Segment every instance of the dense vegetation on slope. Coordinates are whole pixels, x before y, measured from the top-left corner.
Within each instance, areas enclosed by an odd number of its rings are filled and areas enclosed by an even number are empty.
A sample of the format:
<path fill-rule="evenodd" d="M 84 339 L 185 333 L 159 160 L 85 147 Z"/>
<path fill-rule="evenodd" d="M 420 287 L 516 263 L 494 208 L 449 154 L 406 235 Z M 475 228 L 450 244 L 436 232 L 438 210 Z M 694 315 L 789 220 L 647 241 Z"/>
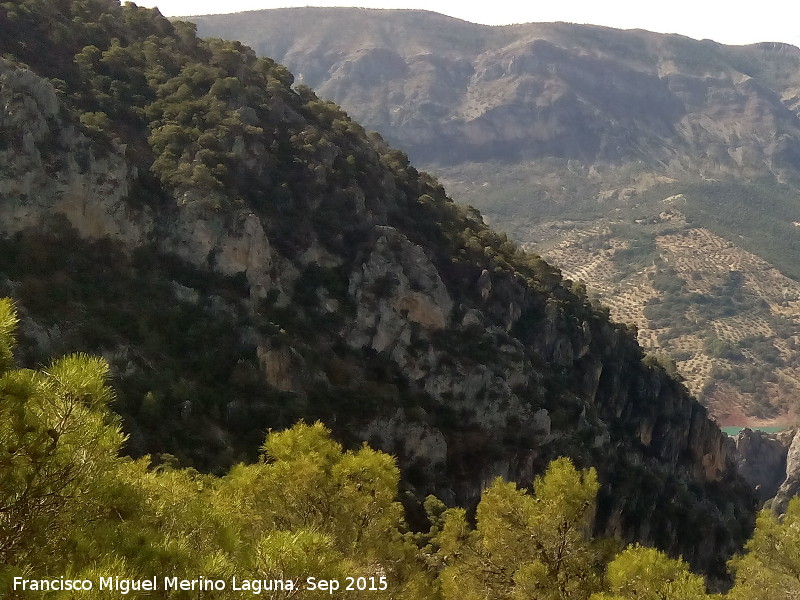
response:
<path fill-rule="evenodd" d="M 361 128 L 330 102 L 320 102 L 308 89 L 291 90 L 292 77 L 285 69 L 234 42 L 197 40 L 190 24 L 171 24 L 154 11 L 109 2 L 75 3 L 24 2 L 4 10 L 9 29 L 1 48 L 62 85 L 66 108 L 89 136 L 122 148 L 137 170 L 129 200 L 169 212 L 172 195 L 208 211 L 229 211 L 247 207 L 262 216 L 272 245 L 291 256 L 301 254 L 319 238 L 326 251 L 342 256 L 345 262 L 332 267 L 309 266 L 300 275 L 291 304 L 273 307 L 275 295 L 260 300 L 269 311 L 258 324 L 266 334 L 307 336 L 318 327 L 335 330 L 349 309 L 345 302 L 350 265 L 364 244 L 367 227 L 357 215 L 359 204 L 387 213 L 387 208 L 369 206 L 384 195 L 384 169 L 391 169 L 401 205 L 387 207 L 389 222 L 405 227 L 414 241 L 438 251 L 433 257 L 443 274 L 458 281 L 485 267 L 499 268 L 552 289 L 558 273 L 534 256 L 522 256 L 515 247 L 483 225 L 479 215 L 453 206 L 432 178 L 417 173 L 401 152 L 369 144 Z M 211 314 L 189 301 L 170 304 L 176 284 L 228 299 L 248 296 L 246 277 L 213 277 L 145 246 L 131 255 L 99 242 L 84 242 L 57 221 L 46 231 L 30 229 L 4 242 L 3 268 L 23 306 L 37 316 L 67 329 L 49 353 L 89 346 L 107 348 L 123 345 L 145 351 L 138 362 L 163 365 L 162 376 L 147 368 L 122 379 L 119 410 L 134 418 L 141 409 L 147 421 L 169 429 L 158 443 L 192 428 L 162 420 L 165 411 L 190 399 L 205 410 L 221 411 L 213 402 L 244 400 L 252 407 L 263 394 L 252 385 L 256 367 L 254 349 L 234 338 L 239 306 Z M 297 419 L 303 409 L 292 410 L 292 397 L 266 398 L 268 415 L 238 414 L 236 421 L 285 426 Z M 314 315 L 319 284 L 343 305 L 337 314 Z M 51 21 L 61 26 L 46 26 L 34 50 L 27 41 L 30 32 Z M 4 139 L 21 141 L 25 122 L 17 128 L 8 127 Z M 580 300 L 560 288 L 562 298 L 580 308 Z M 215 466 L 229 464 L 231 457 L 217 456 Z M 312 407 L 321 417 L 332 417 L 323 407 Z M 189 354 L 189 348 L 204 348 L 208 354 Z M 168 450 L 183 454 L 181 442 Z M 363 414 L 369 406 L 352 407 Z M 140 407 L 141 397 L 153 398 Z"/>
<path fill-rule="evenodd" d="M 414 526 L 424 525 L 421 498 L 433 491 L 448 504 L 476 505 L 483 486 L 498 474 L 527 484 L 555 457 L 570 456 L 579 468 L 596 467 L 600 485 L 594 529 L 620 538 L 651 543 L 718 577 L 724 575 L 726 557 L 740 547 L 752 529 L 753 495 L 735 472 L 724 437 L 684 388 L 653 361 L 645 362 L 630 327 L 609 323 L 607 311 L 589 302 L 583 289 L 563 280 L 558 271 L 486 226 L 477 211 L 456 206 L 433 177 L 417 171 L 403 154 L 364 131 L 333 103 L 320 101 L 307 87 L 293 86 L 289 71 L 238 43 L 196 38 L 192 25 L 168 22 L 156 12 L 107 0 L 47 2 L 0 3 L 1 164 L 2 288 L 20 305 L 23 365 L 34 366 L 65 352 L 88 351 L 108 357 L 131 455 L 159 454 L 158 460 L 222 474 L 241 459 L 255 460 L 264 429 L 285 427 L 299 419 L 323 419 L 348 448 L 365 442 L 396 455 L 403 474 L 402 490 Z"/>
<path fill-rule="evenodd" d="M 762 336 L 779 338 L 776 358 L 747 355 L 755 363 L 749 372 L 706 351 L 702 340 L 686 336 L 685 311 L 708 312 L 695 294 L 726 276 L 732 261 L 720 261 L 689 274 L 698 282 L 667 296 L 649 284 L 653 262 L 675 257 L 654 239 L 678 223 L 657 227 L 669 198 L 681 194 L 684 231 L 707 229 L 745 251 L 754 253 L 796 281 L 799 274 L 796 258 L 800 240 L 796 201 L 800 170 L 800 49 L 783 43 L 730 46 L 673 35 L 561 23 L 532 23 L 491 28 L 427 12 L 346 8 L 295 8 L 196 17 L 200 33 L 238 39 L 285 64 L 322 97 L 333 99 L 366 126 L 375 129 L 441 178 L 455 198 L 478 207 L 495 225 L 540 253 L 611 306 L 614 319 L 637 324 L 641 344 L 676 361 L 693 393 L 699 395 L 719 421 L 741 424 L 767 419 L 786 420 L 796 414 L 800 369 L 786 366 L 800 362 L 796 337 L 784 338 L 772 322 L 786 319 L 790 330 L 800 325 L 800 304 L 780 285 L 755 290 L 762 268 L 750 264 L 743 274 L 748 293 L 758 302 L 725 306 L 726 313 L 691 323 L 692 331 L 736 345 L 739 340 L 727 328 L 757 329 Z M 607 252 L 580 252 L 579 245 L 590 245 Z M 649 251 L 636 253 L 636 244 L 647 239 Z M 649 299 L 660 300 L 658 308 L 644 306 Z M 660 319 L 649 319 L 642 311 L 659 313 Z"/>
<path fill-rule="evenodd" d="M 17 321 L 8 299 L 0 300 L 0 569 L 0 591 L 4 598 L 105 598 L 114 593 L 137 598 L 236 598 L 258 592 L 272 598 L 369 597 L 417 600 L 498 599 L 606 600 L 623 599 L 701 600 L 708 598 L 702 578 L 690 572 L 685 561 L 672 559 L 655 550 L 632 545 L 614 557 L 618 544 L 586 535 L 599 486 L 595 469 L 578 472 L 568 459 L 555 460 L 534 483 L 532 496 L 499 478 L 482 494 L 473 525 L 463 509 L 448 509 L 432 495 L 424 501 L 430 529 L 417 535 L 408 532 L 397 501 L 399 472 L 392 457 L 364 446 L 356 451 L 344 451 L 319 422 L 269 434 L 256 464 L 237 465 L 221 478 L 163 464 L 153 470 L 148 457 L 136 461 L 118 456 L 124 436 L 107 406 L 114 393 L 106 386 L 107 363 L 81 354 L 61 358 L 39 371 L 13 369 L 13 331 Z M 799 593 L 797 524 L 800 517 L 800 499 L 795 499 L 781 524 L 764 512 L 747 554 L 732 563 L 737 573 L 736 585 L 724 598 L 787 600 Z M 183 591 L 169 579 L 195 580 L 195 591 Z M 82 592 L 65 588 L 64 579 L 81 582 Z M 312 582 L 329 582 L 327 588 L 312 589 Z"/>
<path fill-rule="evenodd" d="M 667 354 L 675 361 L 690 390 L 702 400 L 720 422 L 743 425 L 765 419 L 777 419 L 780 424 L 793 413 L 800 382 L 797 329 L 800 284 L 783 274 L 794 269 L 792 245 L 796 245 L 794 195 L 789 187 L 762 182 L 758 184 L 710 182 L 702 184 L 662 184 L 636 197 L 636 205 L 625 217 L 538 223 L 527 230 L 536 239 L 551 237 L 543 254 L 572 278 L 591 281 L 591 293 L 609 305 L 614 319 L 636 324 L 640 342 L 648 351 Z"/>
<path fill-rule="evenodd" d="M 466 22 L 427 11 L 305 7 L 192 17 L 202 34 L 237 39 L 284 64 L 321 95 L 342 104 L 365 125 L 377 129 L 393 143 L 407 150 L 414 160 L 430 164 L 465 166 L 486 161 L 510 164 L 553 159 L 570 161 L 569 167 L 617 165 L 646 172 L 656 167 L 712 172 L 740 169 L 748 175 L 766 170 L 793 172 L 797 165 L 800 127 L 792 111 L 798 106 L 800 50 L 787 44 L 760 44 L 737 48 L 682 36 L 568 23 L 530 23 L 495 27 Z M 527 181 L 545 189 L 548 185 L 531 175 Z"/>

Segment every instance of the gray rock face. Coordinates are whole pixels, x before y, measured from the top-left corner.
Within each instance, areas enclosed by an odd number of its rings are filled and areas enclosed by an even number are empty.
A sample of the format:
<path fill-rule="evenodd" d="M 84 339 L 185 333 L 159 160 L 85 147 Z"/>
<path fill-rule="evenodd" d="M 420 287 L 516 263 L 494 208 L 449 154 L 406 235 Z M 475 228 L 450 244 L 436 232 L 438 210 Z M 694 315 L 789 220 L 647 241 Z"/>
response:
<path fill-rule="evenodd" d="M 90 141 L 62 118 L 54 88 L 48 81 L 24 69 L 16 68 L 0 58 L 0 124 L 5 144 L 0 145 L 0 199 L 0 221 L 6 234 L 12 234 L 28 227 L 36 226 L 56 215 L 63 215 L 84 238 L 98 239 L 107 236 L 120 240 L 128 247 L 143 244 L 149 237 L 154 226 L 153 216 L 148 211 L 134 209 L 126 202 L 132 171 L 125 158 L 125 148 L 118 145 L 101 157 L 96 156 Z M 51 168 L 54 162 L 61 165 L 58 169 Z M 21 140 L 21 144 L 8 144 L 14 140 Z"/>
<path fill-rule="evenodd" d="M 774 498 L 786 476 L 786 466 L 787 446 L 776 436 L 744 428 L 735 439 L 736 449 L 735 455 L 738 469 L 741 475 L 754 487 L 761 502 Z"/>
<path fill-rule="evenodd" d="M 403 347 L 410 343 L 413 328 L 417 326 L 425 330 L 441 330 L 449 324 L 453 303 L 441 278 L 422 248 L 413 244 L 401 233 L 390 227 L 379 227 L 380 234 L 372 251 L 363 263 L 354 271 L 349 284 L 349 291 L 357 304 L 357 313 L 353 328 L 349 336 L 350 344 L 356 347 L 368 346 L 379 352 L 388 351 L 399 361 L 407 361 Z"/>
<path fill-rule="evenodd" d="M 754 488 L 761 502 L 771 501 L 771 508 L 778 514 L 784 514 L 791 498 L 800 494 L 800 429 L 791 429 L 777 433 L 767 433 L 744 428 L 733 441 L 735 445 L 734 456 L 740 473 Z"/>
<path fill-rule="evenodd" d="M 738 542 L 718 535 L 731 518 L 749 522 L 753 505 L 723 435 L 689 393 L 661 369 L 642 363 L 643 354 L 628 328 L 611 323 L 584 298 L 564 288 L 557 272 L 535 257 L 492 251 L 492 233 L 475 217 L 440 196 L 434 212 L 427 192 L 439 193 L 410 168 L 394 167 L 370 173 L 368 194 L 353 194 L 352 212 L 335 224 L 349 233 L 348 243 L 323 231 L 330 223 L 295 213 L 293 246 L 280 237 L 280 210 L 261 213 L 232 198 L 231 205 L 202 201 L 203 190 L 164 190 L 164 210 L 134 209 L 128 197 L 134 175 L 123 148 L 113 147 L 97 158 L 90 140 L 72 132 L 52 104 L 46 82 L 37 82 L 22 71 L 0 63 L 2 126 L 15 146 L 1 149 L 0 227 L 6 234 L 41 226 L 57 212 L 84 238 L 105 238 L 129 254 L 145 245 L 179 257 L 203 275 L 236 278 L 241 297 L 227 298 L 169 284 L 176 301 L 208 306 L 212 316 L 225 315 L 252 352 L 258 386 L 297 408 L 328 402 L 330 424 L 340 435 L 371 442 L 396 456 L 413 479 L 414 491 L 466 504 L 476 501 L 483 487 L 498 475 L 527 484 L 556 456 L 572 456 L 580 467 L 597 466 L 603 483 L 595 527 L 684 555 L 695 567 L 720 571 Z M 337 199 L 324 185 L 310 198 L 293 197 L 303 212 L 312 213 Z M 228 403 L 209 427 L 224 437 L 223 421 L 248 414 L 244 402 Z M 186 424 L 197 418 L 201 405 L 182 397 L 178 415 Z M 363 150 L 377 171 L 382 155 L 372 146 Z M 30 110 L 34 128 L 29 136 L 21 112 Z M 61 160 L 46 154 L 53 143 Z M 314 177 L 329 176 L 319 164 Z M 485 235 L 484 245 L 466 236 Z"/>
<path fill-rule="evenodd" d="M 786 458 L 786 465 L 785 478 L 779 488 L 772 504 L 773 510 L 779 514 L 783 514 L 786 510 L 790 501 L 793 497 L 800 496 L 800 430 L 794 430 L 791 436 L 787 436 L 790 441 Z"/>
<path fill-rule="evenodd" d="M 266 235 L 258 218 L 250 211 L 242 210 L 233 215 L 223 215 L 193 204 L 186 204 L 179 207 L 176 217 L 171 222 L 160 244 L 165 251 L 171 252 L 197 266 L 208 267 L 224 275 L 244 274 L 249 284 L 251 299 L 255 301 L 264 298 L 272 286 L 272 251 Z"/>
<path fill-rule="evenodd" d="M 800 50 L 788 45 L 723 46 L 709 40 L 697 41 L 680 36 L 560 23 L 532 23 L 501 27 L 478 25 L 423 11 L 389 11 L 308 8 L 255 11 L 241 14 L 192 17 L 202 35 L 236 38 L 291 68 L 299 80 L 340 104 L 369 128 L 374 128 L 417 160 L 441 165 L 486 160 L 529 160 L 552 156 L 591 163 L 654 161 L 680 172 L 686 154 L 714 173 L 785 172 L 800 150 L 800 127 L 794 115 L 799 101 L 792 78 L 756 69 L 756 63 L 787 65 L 785 73 L 793 73 L 800 61 Z"/>

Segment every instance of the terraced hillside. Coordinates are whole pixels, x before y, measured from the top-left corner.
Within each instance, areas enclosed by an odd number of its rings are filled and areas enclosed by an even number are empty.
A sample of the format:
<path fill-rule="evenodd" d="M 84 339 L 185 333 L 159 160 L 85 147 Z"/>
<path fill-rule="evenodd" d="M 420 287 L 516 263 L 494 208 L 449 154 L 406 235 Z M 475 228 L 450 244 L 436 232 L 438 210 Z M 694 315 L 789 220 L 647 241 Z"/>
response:
<path fill-rule="evenodd" d="M 800 112 L 800 48 L 774 43 L 730 46 L 673 35 L 561 23 L 487 27 L 423 11 L 299 8 L 193 18 L 202 34 L 240 39 L 297 72 L 298 81 L 341 104 L 350 114 L 400 148 L 439 179 L 456 200 L 477 207 L 493 225 L 547 257 L 609 305 L 615 317 L 639 324 L 642 343 L 673 357 L 694 391 L 699 393 L 723 424 L 795 419 L 796 310 L 793 299 L 800 268 Z"/>
<path fill-rule="evenodd" d="M 629 327 L 607 321 L 607 315 L 538 256 L 523 251 L 483 222 L 479 213 L 456 204 L 434 177 L 413 167 L 408 158 L 305 87 L 295 85 L 291 72 L 236 42 L 198 38 L 191 24 L 167 21 L 157 12 L 112 0 L 0 3 L 0 293 L 11 298 L 20 314 L 18 365 L 36 367 L 73 351 L 106 357 L 130 456 L 151 455 L 168 470 L 177 464 L 220 475 L 232 465 L 256 459 L 265 432 L 302 420 L 326 422 L 342 444 L 354 449 L 367 442 L 395 456 L 406 484 L 401 496 L 421 522 L 430 492 L 451 505 L 475 506 L 483 488 L 498 475 L 527 485 L 556 457 L 571 457 L 578 467 L 595 466 L 600 484 L 594 530 L 661 548 L 717 579 L 726 577 L 726 561 L 750 535 L 755 504 L 749 485 L 738 476 L 728 440 L 681 384 L 648 361 Z M 10 461 L 42 473 L 39 448 L 58 454 L 65 439 L 14 408 L 38 393 L 38 375 L 3 375 L 12 409 L 0 423 L 35 443 L 30 453 L 0 442 Z M 77 385 L 55 395 L 84 402 L 86 386 Z M 126 518 L 107 507 L 105 487 L 98 507 L 116 523 Z M 15 474 L 9 479 L 30 490 L 30 479 Z M 12 364 L 7 341 L 0 362 Z M 127 484 L 114 487 L 132 503 Z M 58 503 L 47 482 L 38 488 Z M 13 511 L 4 520 L 17 535 Z M 59 547 L 84 543 L 67 537 Z"/>
<path fill-rule="evenodd" d="M 722 424 L 750 425 L 789 421 L 796 415 L 795 400 L 800 393 L 800 335 L 800 283 L 787 277 L 766 261 L 703 227 L 688 222 L 680 209 L 686 199 L 679 195 L 664 199 L 662 212 L 656 218 L 631 222 L 609 219 L 603 222 L 552 221 L 527 230 L 527 236 L 538 241 L 529 245 L 542 251 L 547 260 L 560 266 L 565 276 L 577 282 L 591 281 L 590 292 L 608 306 L 613 319 L 637 325 L 639 343 L 669 368 L 672 360 L 691 391 L 704 401 Z"/>

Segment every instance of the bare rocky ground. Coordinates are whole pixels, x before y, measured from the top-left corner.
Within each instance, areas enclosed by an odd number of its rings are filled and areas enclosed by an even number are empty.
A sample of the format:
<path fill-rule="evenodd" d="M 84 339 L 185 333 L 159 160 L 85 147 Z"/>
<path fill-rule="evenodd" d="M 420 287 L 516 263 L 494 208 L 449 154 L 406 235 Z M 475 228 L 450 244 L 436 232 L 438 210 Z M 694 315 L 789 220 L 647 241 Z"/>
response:
<path fill-rule="evenodd" d="M 271 10 L 193 18 L 201 34 L 239 39 L 290 68 L 299 82 L 342 105 L 351 115 L 409 154 L 414 163 L 436 174 L 454 200 L 477 207 L 498 227 L 561 267 L 568 277 L 581 281 L 609 307 L 613 318 L 638 325 L 640 343 L 675 360 L 689 387 L 724 425 L 793 422 L 800 373 L 797 369 L 798 284 L 777 272 L 800 278 L 794 264 L 798 216 L 792 191 L 779 202 L 774 187 L 798 189 L 800 145 L 800 48 L 774 42 L 734 47 L 677 36 L 561 23 L 486 27 L 423 11 L 304 8 Z M 734 183 L 752 187 L 769 180 L 771 187 L 758 198 L 719 194 L 705 187 L 686 206 L 677 190 L 641 202 L 655 187 L 682 184 Z M 773 256 L 738 239 L 742 233 L 751 239 L 787 240 Z M 757 214 L 721 223 L 718 213 L 740 214 L 758 204 Z M 657 276 L 662 271 L 684 282 L 677 287 Z M 732 282 L 738 286 L 728 303 L 722 290 Z M 703 295 L 705 304 L 690 303 L 692 295 Z"/>
<path fill-rule="evenodd" d="M 767 262 L 703 228 L 688 225 L 679 210 L 662 211 L 657 224 L 640 224 L 643 233 L 653 238 L 654 249 L 648 259 L 638 264 L 627 263 L 619 257 L 630 246 L 630 242 L 614 235 L 614 222 L 584 225 L 576 222 L 548 222 L 528 231 L 528 235 L 540 242 L 528 246 L 542 253 L 545 259 L 561 268 L 565 277 L 577 282 L 586 282 L 590 293 L 608 307 L 614 320 L 637 325 L 639 343 L 649 352 L 665 354 L 675 362 L 689 389 L 704 401 L 721 425 L 753 427 L 794 423 L 797 418 L 796 398 L 800 389 L 800 357 L 798 353 L 800 314 L 800 283 L 785 276 Z M 664 292 L 653 287 L 656 273 L 670 268 L 684 283 L 680 295 L 709 298 L 712 302 L 725 300 L 720 295 L 722 283 L 734 273 L 740 274 L 739 292 L 746 300 L 731 314 L 703 315 L 691 301 L 682 316 L 665 327 L 662 322 L 646 318 L 646 307 L 657 299 L 667 304 Z M 731 355 L 715 355 L 708 343 L 711 338 L 726 343 Z M 760 349 L 751 347 L 754 339 L 762 342 Z M 681 308 L 667 306 L 676 315 Z M 764 346 L 773 348 L 765 353 Z"/>

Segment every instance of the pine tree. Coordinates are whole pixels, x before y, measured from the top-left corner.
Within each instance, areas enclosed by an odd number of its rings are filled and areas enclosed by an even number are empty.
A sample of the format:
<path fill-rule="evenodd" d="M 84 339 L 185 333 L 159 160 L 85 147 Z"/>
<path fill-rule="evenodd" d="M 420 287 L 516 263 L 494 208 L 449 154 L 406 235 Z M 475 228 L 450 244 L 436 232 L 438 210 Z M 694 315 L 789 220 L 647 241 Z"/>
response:
<path fill-rule="evenodd" d="M 602 544 L 590 540 L 589 530 L 599 483 L 594 469 L 579 472 L 569 459 L 563 458 L 552 462 L 545 474 L 534 482 L 534 494 L 530 495 L 516 488 L 515 484 L 497 480 L 483 493 L 476 515 L 477 525 L 475 529 L 469 528 L 464 509 L 451 509 L 445 512 L 443 529 L 436 540 L 440 547 L 439 554 L 445 565 L 441 575 L 443 595 L 447 600 L 495 598 L 499 599 L 536 598 L 542 600 L 584 599 L 600 588 L 603 559 Z"/>
<path fill-rule="evenodd" d="M 758 518 L 753 538 L 746 544 L 747 554 L 731 561 L 731 566 L 736 574 L 735 585 L 729 596 L 735 600 L 787 600 L 800 598 L 800 498 L 793 498 L 790 503 L 786 512 L 781 519 L 769 510 L 762 511 Z"/>
<path fill-rule="evenodd" d="M 20 565 L 47 566 L 68 541 L 70 532 L 88 525 L 98 488 L 104 485 L 103 476 L 114 461 L 123 439 L 119 426 L 106 409 L 113 395 L 105 383 L 109 367 L 103 360 L 78 354 L 59 359 L 40 371 L 13 368 L 13 331 L 17 321 L 12 304 L 7 300 L 0 300 L 0 454 L 0 583 Z"/>
<path fill-rule="evenodd" d="M 684 560 L 672 559 L 655 549 L 635 545 L 627 548 L 608 565 L 607 579 L 611 594 L 597 594 L 592 596 L 592 600 L 701 600 L 707 597 L 703 578 L 690 572 L 688 565 Z"/>

